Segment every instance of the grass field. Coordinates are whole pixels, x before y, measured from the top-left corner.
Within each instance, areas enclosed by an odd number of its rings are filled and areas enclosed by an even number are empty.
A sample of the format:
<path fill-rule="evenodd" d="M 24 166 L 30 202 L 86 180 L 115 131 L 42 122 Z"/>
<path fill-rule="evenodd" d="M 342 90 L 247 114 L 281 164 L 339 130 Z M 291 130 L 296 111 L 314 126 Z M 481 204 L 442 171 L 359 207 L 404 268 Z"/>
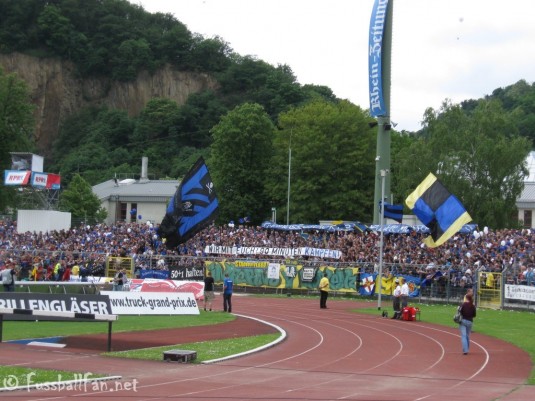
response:
<path fill-rule="evenodd" d="M 477 316 L 474 323 L 474 331 L 505 340 L 523 349 L 530 354 L 532 361 L 535 361 L 535 342 L 532 335 L 535 324 L 535 314 L 530 312 L 478 309 Z M 161 359 L 163 349 L 175 348 L 179 345 L 181 349 L 194 349 L 198 354 L 197 362 L 209 359 L 213 359 L 249 350 L 273 341 L 276 335 L 267 335 L 242 339 L 226 340 L 191 344 L 177 344 L 172 346 L 155 349 L 154 354 L 145 350 L 138 350 L 121 353 L 121 357 L 142 358 L 156 358 Z M 233 315 L 216 312 L 208 313 L 201 311 L 200 315 L 192 316 L 178 316 L 171 318 L 167 316 L 122 316 L 113 326 L 113 332 L 122 332 L 208 325 L 226 322 L 235 318 Z M 61 324 L 57 322 L 9 322 L 4 322 L 4 341 L 17 339 L 36 338 L 102 333 L 107 333 L 107 325 L 98 323 L 77 323 Z M 456 307 L 452 305 L 439 305 L 413 304 L 420 308 L 422 321 L 452 327 L 457 327 L 452 318 Z M 376 303 L 369 301 L 370 307 L 352 310 L 356 313 L 379 315 Z M 12 372 L 13 367 L 0 367 L 0 377 L 5 377 Z M 535 367 L 529 380 L 529 384 L 535 385 Z M 392 314 L 392 309 L 387 307 L 382 308 Z M 57 371 L 52 375 L 57 378 Z M 336 302 L 335 298 L 330 302 Z"/>
<path fill-rule="evenodd" d="M 108 329 L 107 322 L 80 322 L 65 324 L 60 322 L 42 321 L 38 322 L 32 321 L 4 321 L 3 326 L 3 341 L 63 336 L 61 337 L 88 334 L 102 334 L 107 333 Z M 199 315 L 161 316 L 121 316 L 118 320 L 113 323 L 113 333 L 137 331 L 210 325 L 227 322 L 235 319 L 234 315 L 214 312 L 210 313 L 202 311 Z"/>
<path fill-rule="evenodd" d="M 231 355 L 235 355 L 245 351 L 252 350 L 274 341 L 279 337 L 279 334 L 266 334 L 257 336 L 243 337 L 238 340 L 234 338 L 214 341 L 209 341 L 194 343 L 181 344 L 179 349 L 184 350 L 196 351 L 197 357 L 192 363 L 198 363 L 210 360 L 222 358 Z M 150 360 L 162 360 L 162 352 L 170 350 L 176 349 L 177 345 L 158 347 L 136 350 L 106 353 L 106 355 L 117 357 Z"/>

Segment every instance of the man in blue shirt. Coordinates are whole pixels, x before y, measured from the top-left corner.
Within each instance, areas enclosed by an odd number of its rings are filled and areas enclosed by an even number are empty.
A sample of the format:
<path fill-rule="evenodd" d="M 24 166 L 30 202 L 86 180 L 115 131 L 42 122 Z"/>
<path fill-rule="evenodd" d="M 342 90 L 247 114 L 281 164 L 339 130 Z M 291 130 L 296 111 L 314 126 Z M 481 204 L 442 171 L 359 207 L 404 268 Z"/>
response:
<path fill-rule="evenodd" d="M 233 289 L 233 283 L 232 279 L 229 278 L 229 274 L 225 272 L 225 276 L 223 290 L 224 312 L 228 312 L 231 313 L 232 311 L 232 305 L 231 301 Z"/>

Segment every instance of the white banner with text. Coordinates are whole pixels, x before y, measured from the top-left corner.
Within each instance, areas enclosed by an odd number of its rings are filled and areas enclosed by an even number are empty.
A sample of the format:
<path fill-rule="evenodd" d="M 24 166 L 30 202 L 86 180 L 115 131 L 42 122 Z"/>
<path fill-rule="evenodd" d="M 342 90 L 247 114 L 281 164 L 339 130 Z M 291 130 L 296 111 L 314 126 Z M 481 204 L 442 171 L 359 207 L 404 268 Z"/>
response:
<path fill-rule="evenodd" d="M 212 254 L 235 255 L 262 255 L 288 257 L 302 257 L 323 258 L 340 259 L 342 256 L 342 252 L 338 250 L 305 247 L 291 248 L 267 247 L 263 247 L 229 246 L 225 246 L 209 245 L 205 247 L 205 253 Z"/>
<path fill-rule="evenodd" d="M 505 287 L 505 295 L 504 293 L 506 299 L 524 300 L 526 301 L 535 302 L 535 286 L 517 285 L 510 285 L 506 284 Z"/>
<path fill-rule="evenodd" d="M 115 291 L 102 291 L 101 294 L 109 297 L 112 313 L 120 315 L 197 315 L 200 313 L 193 293 L 172 293 L 168 292 L 164 293 L 148 292 L 139 293 L 135 292 Z"/>

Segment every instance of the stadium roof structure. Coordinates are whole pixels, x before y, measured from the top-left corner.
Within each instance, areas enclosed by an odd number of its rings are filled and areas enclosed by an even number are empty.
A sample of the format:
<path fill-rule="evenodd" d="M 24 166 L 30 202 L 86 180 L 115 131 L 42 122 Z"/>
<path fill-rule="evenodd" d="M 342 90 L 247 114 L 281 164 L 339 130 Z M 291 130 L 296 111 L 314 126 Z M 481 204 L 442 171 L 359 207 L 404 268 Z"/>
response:
<path fill-rule="evenodd" d="M 122 201 L 137 202 L 147 201 L 166 202 L 174 195 L 179 184 L 176 180 L 152 180 L 142 181 L 131 180 L 116 181 L 112 179 L 96 185 L 92 187 L 93 193 L 98 197 L 101 202 L 107 200 L 112 200 L 118 196 Z"/>

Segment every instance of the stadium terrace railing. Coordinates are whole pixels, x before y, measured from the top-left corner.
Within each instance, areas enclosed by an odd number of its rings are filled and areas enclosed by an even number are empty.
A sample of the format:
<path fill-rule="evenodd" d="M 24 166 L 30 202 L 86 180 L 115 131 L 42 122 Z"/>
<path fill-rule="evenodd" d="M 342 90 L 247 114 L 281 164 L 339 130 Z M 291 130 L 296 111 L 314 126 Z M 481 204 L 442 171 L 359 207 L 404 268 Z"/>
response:
<path fill-rule="evenodd" d="M 238 270 L 240 266 L 250 266 L 260 270 L 268 268 L 269 264 L 277 264 L 283 267 L 293 266 L 299 275 L 299 268 L 306 267 L 317 271 L 326 268 L 334 274 L 333 279 L 355 276 L 347 283 L 355 283 L 350 289 L 347 284 L 342 288 L 333 290 L 333 296 L 349 296 L 362 295 L 362 277 L 372 275 L 374 284 L 378 268 L 378 263 L 362 262 L 349 263 L 345 262 L 282 258 L 205 257 L 166 255 L 129 255 L 133 261 L 126 264 L 133 267 L 129 273 L 130 277 L 139 277 L 140 272 L 147 271 L 165 272 L 175 269 L 186 269 L 191 268 L 204 269 L 217 266 L 223 270 L 227 268 Z M 55 281 L 48 273 L 57 260 L 76 260 L 81 268 L 81 275 L 104 277 L 111 277 L 112 269 L 108 269 L 109 259 L 121 255 L 108 255 L 97 252 L 58 251 L 17 249 L 3 250 L 2 259 L 13 259 L 20 268 L 20 276 L 17 285 L 24 287 L 22 291 L 33 291 L 24 285 L 30 281 L 38 281 L 52 289 L 47 291 L 67 292 L 67 282 L 64 288 L 61 281 Z M 383 277 L 387 280 L 402 276 L 415 283 L 416 291 L 412 298 L 424 303 L 459 303 L 469 288 L 461 283 L 462 270 L 453 266 L 439 266 L 408 264 L 383 264 Z M 512 264 L 505 268 L 494 282 L 494 295 L 498 292 L 501 296 L 497 307 L 511 309 L 535 310 L 535 280 L 524 280 L 519 264 Z M 261 291 L 267 293 L 285 292 L 295 294 L 308 294 L 316 292 L 317 283 L 313 281 L 304 287 L 284 287 L 278 282 L 269 280 L 259 281 L 258 274 L 247 283 L 236 282 L 236 290 L 247 292 Z M 486 284 L 487 271 L 474 269 L 474 278 L 472 286 L 475 293 L 490 289 Z M 31 275 L 35 267 L 42 272 L 38 275 Z M 383 291 L 382 295 L 387 297 L 391 295 L 392 288 L 389 293 Z M 344 272 L 345 269 L 352 269 L 350 273 Z M 377 297 L 376 293 L 367 296 Z"/>

